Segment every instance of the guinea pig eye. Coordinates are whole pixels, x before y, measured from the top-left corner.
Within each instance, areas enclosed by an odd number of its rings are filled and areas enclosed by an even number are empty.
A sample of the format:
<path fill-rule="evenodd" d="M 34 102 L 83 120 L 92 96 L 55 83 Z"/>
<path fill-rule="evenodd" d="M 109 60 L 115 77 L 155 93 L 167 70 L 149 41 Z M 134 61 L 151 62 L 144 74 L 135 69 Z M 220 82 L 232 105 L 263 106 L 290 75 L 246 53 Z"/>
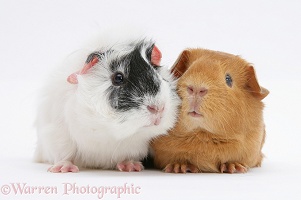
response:
<path fill-rule="evenodd" d="M 233 82 L 232 77 L 228 74 L 226 74 L 225 81 L 226 79 L 226 84 L 230 87 L 232 87 Z"/>
<path fill-rule="evenodd" d="M 113 73 L 112 80 L 113 85 L 118 86 L 123 85 L 124 83 L 124 77 L 123 73 L 120 72 L 116 72 L 114 75 Z"/>

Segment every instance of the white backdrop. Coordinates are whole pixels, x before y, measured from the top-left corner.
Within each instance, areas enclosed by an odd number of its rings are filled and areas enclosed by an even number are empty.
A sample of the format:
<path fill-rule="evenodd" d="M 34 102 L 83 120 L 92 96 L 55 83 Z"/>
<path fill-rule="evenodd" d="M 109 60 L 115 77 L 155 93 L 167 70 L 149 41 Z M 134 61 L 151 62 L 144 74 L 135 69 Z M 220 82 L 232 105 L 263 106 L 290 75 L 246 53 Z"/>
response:
<path fill-rule="evenodd" d="M 45 197 L 52 199 L 98 199 L 97 194 L 88 194 L 87 186 L 98 188 L 102 186 L 118 187 L 125 185 L 138 191 L 120 195 L 122 199 L 153 199 L 157 197 L 161 199 L 238 199 L 300 199 L 301 131 L 300 115 L 301 111 L 301 82 L 299 77 L 301 73 L 300 55 L 301 39 L 301 2 L 296 0 L 278 1 L 234 1 L 202 0 L 168 1 L 156 0 L 148 1 L 84 0 L 80 1 L 54 0 L 43 1 L 35 0 L 22 1 L 0 0 L 0 154 L 0 199 L 41 199 Z M 188 47 L 199 47 L 228 52 L 239 55 L 254 64 L 260 84 L 269 89 L 271 93 L 264 101 L 266 103 L 265 116 L 267 131 L 267 139 L 263 150 L 266 155 L 262 168 L 252 169 L 246 174 L 165 174 L 159 171 L 146 171 L 139 173 L 124 173 L 112 171 L 84 170 L 77 174 L 52 174 L 46 172 L 48 165 L 33 163 L 32 158 L 36 139 L 33 124 L 34 120 L 37 92 L 43 81 L 61 60 L 80 47 L 80 45 L 96 32 L 123 25 L 125 27 L 135 26 L 154 38 L 163 54 L 162 64 L 171 66 L 181 51 Z M 49 194 L 35 191 L 30 194 L 21 194 L 14 190 L 19 183 L 34 187 L 50 187 L 58 189 Z M 83 191 L 64 192 L 64 188 L 73 184 Z M 117 199 L 117 194 L 107 193 L 103 199 Z"/>

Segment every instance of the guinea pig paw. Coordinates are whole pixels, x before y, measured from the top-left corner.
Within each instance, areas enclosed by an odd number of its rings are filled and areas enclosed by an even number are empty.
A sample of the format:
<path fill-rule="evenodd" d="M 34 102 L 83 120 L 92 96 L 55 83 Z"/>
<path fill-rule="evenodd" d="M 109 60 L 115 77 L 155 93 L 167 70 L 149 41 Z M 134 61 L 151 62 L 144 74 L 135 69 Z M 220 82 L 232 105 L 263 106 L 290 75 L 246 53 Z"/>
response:
<path fill-rule="evenodd" d="M 186 172 L 193 173 L 198 173 L 199 171 L 199 170 L 195 165 L 189 164 L 182 164 L 176 163 L 174 164 L 170 164 L 166 165 L 166 166 L 163 170 L 164 172 L 169 173 L 188 173 Z"/>
<path fill-rule="evenodd" d="M 130 172 L 134 171 L 135 172 L 139 172 L 143 170 L 144 168 L 141 162 L 135 161 L 124 161 L 119 163 L 118 163 L 116 167 L 119 171 L 126 172 Z"/>
<path fill-rule="evenodd" d="M 221 164 L 220 168 L 220 172 L 223 173 L 246 173 L 248 171 L 248 167 L 242 164 L 235 162 L 233 163 L 225 163 Z"/>
<path fill-rule="evenodd" d="M 57 163 L 49 168 L 48 171 L 54 173 L 64 173 L 71 172 L 75 173 L 79 172 L 79 168 L 75 165 L 68 161 L 65 161 Z"/>

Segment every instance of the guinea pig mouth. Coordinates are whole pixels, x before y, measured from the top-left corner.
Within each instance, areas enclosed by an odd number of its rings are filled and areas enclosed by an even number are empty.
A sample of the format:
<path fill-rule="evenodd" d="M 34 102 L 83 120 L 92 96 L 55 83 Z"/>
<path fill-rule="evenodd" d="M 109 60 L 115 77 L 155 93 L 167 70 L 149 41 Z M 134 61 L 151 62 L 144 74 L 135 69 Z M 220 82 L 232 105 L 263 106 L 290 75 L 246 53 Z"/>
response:
<path fill-rule="evenodd" d="M 188 115 L 195 118 L 203 117 L 203 115 L 195 111 L 191 111 L 193 112 L 188 112 Z"/>

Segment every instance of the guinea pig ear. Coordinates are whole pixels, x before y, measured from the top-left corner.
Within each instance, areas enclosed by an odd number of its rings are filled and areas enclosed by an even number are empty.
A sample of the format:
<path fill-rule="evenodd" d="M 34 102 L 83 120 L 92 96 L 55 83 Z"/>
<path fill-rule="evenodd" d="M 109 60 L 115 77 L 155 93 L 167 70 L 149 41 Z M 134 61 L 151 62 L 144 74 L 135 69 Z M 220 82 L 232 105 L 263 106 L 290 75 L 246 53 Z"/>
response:
<path fill-rule="evenodd" d="M 184 50 L 179 56 L 175 63 L 174 64 L 171 69 L 172 74 L 178 79 L 179 78 L 183 75 L 188 68 L 189 67 L 189 63 L 190 51 L 188 50 Z"/>
<path fill-rule="evenodd" d="M 257 98 L 261 100 L 265 98 L 269 93 L 269 91 L 263 87 L 260 86 L 257 80 L 254 68 L 253 66 L 248 66 L 247 70 L 248 76 L 247 88 L 249 91 L 251 93 Z"/>
<path fill-rule="evenodd" d="M 162 54 L 158 48 L 158 47 L 154 45 L 154 46 L 151 53 L 151 64 L 156 66 L 160 66 L 161 58 L 162 58 Z"/>
<path fill-rule="evenodd" d="M 92 68 L 97 62 L 98 64 L 99 59 L 97 55 L 98 54 L 93 53 L 89 55 L 86 61 L 84 66 L 81 70 L 71 74 L 71 75 L 68 76 L 67 81 L 72 84 L 77 84 L 78 82 L 78 75 L 86 74 L 88 70 Z"/>

